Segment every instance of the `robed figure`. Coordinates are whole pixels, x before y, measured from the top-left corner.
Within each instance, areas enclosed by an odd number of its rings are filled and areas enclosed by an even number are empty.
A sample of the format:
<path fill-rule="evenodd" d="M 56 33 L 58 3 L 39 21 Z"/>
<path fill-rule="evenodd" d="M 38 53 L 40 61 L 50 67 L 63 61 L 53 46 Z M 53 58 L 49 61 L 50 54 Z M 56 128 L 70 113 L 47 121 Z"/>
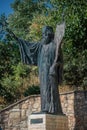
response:
<path fill-rule="evenodd" d="M 59 95 L 58 86 L 62 81 L 63 62 L 63 58 L 62 54 L 61 45 L 64 34 L 65 28 L 65 23 L 61 23 L 63 24 L 57 25 L 55 34 L 54 36 L 53 28 L 49 26 L 45 26 L 42 30 L 42 40 L 39 42 L 35 43 L 31 43 L 28 41 L 23 40 L 19 38 L 17 38 L 14 34 L 14 38 L 18 41 L 21 55 L 22 62 L 26 64 L 33 65 L 34 65 L 38 66 L 39 72 L 40 85 L 41 103 L 41 112 L 44 113 L 58 114 L 62 114 L 62 112 L 60 100 Z"/>

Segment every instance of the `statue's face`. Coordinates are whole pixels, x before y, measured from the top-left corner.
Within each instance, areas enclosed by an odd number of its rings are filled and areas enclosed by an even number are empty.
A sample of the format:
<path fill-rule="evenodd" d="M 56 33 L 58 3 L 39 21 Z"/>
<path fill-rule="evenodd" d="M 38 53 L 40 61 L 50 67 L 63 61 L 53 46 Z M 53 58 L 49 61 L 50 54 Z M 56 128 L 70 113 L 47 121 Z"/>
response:
<path fill-rule="evenodd" d="M 53 28 L 49 26 L 45 26 L 42 31 L 42 36 L 44 40 L 44 44 L 49 44 L 52 40 L 54 36 L 53 29 Z"/>

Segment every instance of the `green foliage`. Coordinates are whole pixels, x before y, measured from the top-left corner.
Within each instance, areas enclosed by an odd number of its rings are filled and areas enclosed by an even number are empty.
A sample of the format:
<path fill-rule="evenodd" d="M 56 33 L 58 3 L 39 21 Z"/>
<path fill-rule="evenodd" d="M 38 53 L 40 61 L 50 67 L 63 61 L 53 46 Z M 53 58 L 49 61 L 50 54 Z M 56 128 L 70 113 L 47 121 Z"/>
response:
<path fill-rule="evenodd" d="M 62 9 L 63 10 L 64 5 L 65 7 L 65 14 L 66 28 L 66 32 L 64 42 L 63 48 L 64 58 L 64 82 L 67 84 L 79 86 L 87 86 L 86 82 L 87 76 L 87 58 L 87 36 L 86 38 L 87 30 L 87 4 L 86 0 L 82 1 L 72 1 L 74 2 L 68 1 L 60 1 L 55 3 L 55 0 L 53 0 L 54 3 L 52 4 L 60 5 L 60 13 Z"/>
<path fill-rule="evenodd" d="M 87 86 L 87 33 L 87 4 L 86 0 L 81 1 L 77 0 L 72 2 L 73 1 L 67 0 L 60 1 L 58 0 L 50 0 L 50 2 L 46 1 L 43 0 L 39 0 L 39 2 L 34 2 L 31 0 L 15 0 L 13 4 L 11 5 L 14 11 L 14 13 L 10 15 L 7 21 L 9 24 L 9 28 L 11 28 L 15 34 L 23 39 L 31 40 L 36 41 L 40 40 L 42 36 L 41 31 L 42 27 L 45 25 L 51 25 L 54 29 L 55 32 L 56 25 L 57 23 L 61 23 L 63 18 L 62 19 L 63 14 L 61 13 L 64 13 L 64 18 L 66 22 L 66 30 L 62 48 L 64 57 L 64 84 L 74 85 L 79 86 Z M 10 102 L 10 98 L 14 100 L 18 99 L 23 96 L 23 93 L 26 97 L 29 94 L 39 93 L 38 84 L 38 82 L 36 78 L 35 80 L 35 76 L 37 76 L 37 68 L 24 65 L 20 63 L 19 64 L 20 58 L 18 47 L 16 43 L 12 44 L 13 40 L 9 37 L 7 36 L 9 42 L 5 44 L 4 45 L 1 41 L 0 44 L 0 78 L 1 82 L 0 87 L 1 87 L 0 91 L 1 95 L 5 97 Z M 47 6 L 46 2 L 49 4 Z M 31 79 L 32 76 L 32 81 Z"/>
<path fill-rule="evenodd" d="M 4 97 L 4 100 L 5 98 L 7 102 L 14 102 L 12 101 L 16 100 L 17 96 L 16 98 L 17 95 L 15 95 L 17 88 L 17 87 L 14 80 L 12 76 L 8 76 L 10 77 L 4 77 L 1 82 L 3 93 L 0 94 L 0 95 Z"/>
<path fill-rule="evenodd" d="M 23 64 L 21 63 L 20 62 L 17 66 L 13 66 L 15 78 L 18 80 L 19 78 L 23 78 L 27 77 L 27 76 L 31 71 L 31 67 Z"/>
<path fill-rule="evenodd" d="M 42 4 L 43 0 L 42 1 L 41 3 L 41 0 L 39 4 L 39 2 L 33 2 L 33 0 L 21 0 L 23 1 L 19 0 L 15 0 L 13 4 L 10 6 L 13 8 L 14 12 L 9 18 L 8 20 L 9 24 L 10 22 L 9 27 L 13 29 L 15 33 L 16 34 L 20 37 L 27 39 L 26 35 L 29 34 L 29 26 L 31 25 L 33 17 L 34 17 L 35 13 L 39 13 L 39 14 L 43 12 L 42 8 L 40 7 L 44 6 Z"/>
<path fill-rule="evenodd" d="M 12 74 L 12 70 L 11 66 L 15 64 L 16 65 L 20 59 L 19 56 L 18 46 L 15 44 L 8 43 L 4 43 L 0 42 L 0 79 L 5 75 Z"/>
<path fill-rule="evenodd" d="M 40 90 L 39 86 L 31 85 L 33 86 L 29 86 L 24 93 L 24 96 L 27 96 L 36 94 L 40 94 Z"/>
<path fill-rule="evenodd" d="M 31 70 L 29 66 L 24 65 L 21 63 L 20 63 L 16 66 L 12 66 L 13 72 L 12 76 L 11 74 L 10 74 L 3 77 L 1 81 L 2 91 L 1 96 L 3 96 L 6 100 L 6 101 L 11 103 L 12 102 L 17 101 L 17 100 L 22 98 L 24 92 L 28 86 L 29 82 L 29 78 L 30 72 Z M 28 81 L 27 79 L 28 77 Z"/>
<path fill-rule="evenodd" d="M 4 99 L 5 102 L 6 100 L 6 104 L 15 102 L 16 101 L 22 98 L 23 96 L 24 91 L 26 90 L 30 83 L 30 73 L 35 73 L 35 75 L 37 75 L 37 71 L 36 67 L 33 67 L 33 68 L 29 66 L 25 65 L 24 65 L 18 61 L 20 61 L 19 55 L 20 57 L 19 52 L 19 50 L 17 45 L 16 44 L 8 43 L 4 43 L 0 42 L 0 59 L 1 57 L 0 64 L 0 98 L 1 96 L 3 100 Z"/>
<path fill-rule="evenodd" d="M 46 20 L 46 16 L 42 14 L 35 14 L 32 20 L 32 22 L 29 28 L 30 30 L 30 34 L 28 35 L 27 36 L 28 39 L 33 39 L 33 41 L 37 41 L 41 39 L 42 35 L 42 27 L 46 25 L 52 25 L 51 21 L 52 19 L 51 15 L 50 17 L 49 15 L 47 19 Z"/>
<path fill-rule="evenodd" d="M 51 5 L 51 8 L 44 6 L 44 2 L 46 3 L 47 1 L 41 1 L 33 3 L 34 2 L 30 0 L 24 1 L 25 0 L 22 1 L 14 7 L 13 5 L 13 7 L 15 10 L 14 14 L 9 18 L 11 19 L 15 18 L 15 12 L 16 14 L 16 15 L 21 14 L 20 17 L 17 17 L 18 20 L 22 19 L 21 23 L 20 21 L 21 26 L 24 21 L 24 26 L 22 28 L 26 26 L 29 33 L 26 33 L 25 36 L 26 39 L 30 39 L 36 41 L 41 39 L 41 28 L 45 25 L 51 25 L 54 29 L 55 32 L 56 25 L 57 23 L 61 23 L 64 15 L 64 18 L 66 22 L 66 30 L 65 37 L 63 42 L 64 44 L 63 45 L 64 63 L 64 83 L 73 85 L 73 84 L 77 86 L 82 85 L 80 86 L 84 85 L 84 78 L 85 80 L 87 76 L 86 72 L 87 70 L 86 68 L 87 62 L 86 58 L 87 59 L 87 36 L 86 37 L 87 31 L 87 4 L 86 0 L 82 1 L 77 0 L 77 1 L 64 0 L 62 1 L 56 0 L 52 0 L 49 2 L 47 3 Z M 10 20 L 10 26 L 12 22 L 13 26 L 18 25 L 17 19 L 16 23 L 16 24 Z M 24 9 L 26 9 L 26 13 L 27 14 L 23 15 L 25 11 Z M 22 11 L 21 4 L 24 8 Z M 23 18 L 27 20 L 26 24 L 25 25 L 25 20 Z M 15 2 L 12 4 L 15 5 Z M 19 27 L 20 28 L 21 30 L 21 27 Z M 18 32 L 17 30 L 16 33 Z M 26 4 L 26 8 L 25 6 Z M 32 12 L 31 10 L 32 8 Z M 36 10 L 37 8 L 37 12 Z"/>

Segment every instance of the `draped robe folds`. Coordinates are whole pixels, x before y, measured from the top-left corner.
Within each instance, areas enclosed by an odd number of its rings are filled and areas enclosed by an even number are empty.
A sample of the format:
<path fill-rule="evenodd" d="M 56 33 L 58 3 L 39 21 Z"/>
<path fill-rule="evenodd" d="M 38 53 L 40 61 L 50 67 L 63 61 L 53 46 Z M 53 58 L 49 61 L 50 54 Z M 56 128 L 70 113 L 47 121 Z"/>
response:
<path fill-rule="evenodd" d="M 21 56 L 21 60 L 22 58 L 23 63 L 31 65 L 35 65 L 38 66 L 39 71 L 40 85 L 41 103 L 41 112 L 43 112 L 55 114 L 62 114 L 61 104 L 60 102 L 58 88 L 58 84 L 61 83 L 62 79 L 62 74 L 63 66 L 60 64 L 63 64 L 63 60 L 61 48 L 57 49 L 58 53 L 57 55 L 56 50 L 57 47 L 54 40 L 47 44 L 39 43 L 30 43 L 26 41 L 19 39 L 18 39 Z M 59 43 L 58 47 L 59 46 L 64 34 L 64 29 L 61 28 L 64 28 L 64 24 L 62 27 L 62 25 L 57 27 L 60 29 L 58 33 L 57 31 L 58 36 L 56 35 L 55 35 L 57 38 L 57 42 Z M 56 56 L 56 63 L 57 65 L 54 70 L 54 74 L 50 74 L 50 69 L 54 63 L 55 58 Z M 63 30 L 62 32 L 61 34 L 61 30 Z M 59 40 L 58 38 L 59 35 Z M 58 29 L 57 30 L 58 32 Z"/>
<path fill-rule="evenodd" d="M 58 114 L 56 113 L 61 113 L 61 107 L 59 98 L 58 89 L 58 84 L 60 81 L 62 77 L 62 72 L 60 67 L 60 70 L 57 66 L 57 70 L 54 71 L 57 71 L 55 77 L 50 75 L 50 68 L 52 65 L 54 61 L 55 57 L 56 47 L 54 43 L 55 42 L 50 42 L 49 44 L 45 45 L 44 45 L 41 43 L 30 43 L 21 39 L 18 39 L 22 62 L 26 64 L 33 65 L 34 65 L 38 66 L 39 70 L 40 85 L 41 101 L 41 111 L 44 112 Z M 59 71 L 61 71 L 61 73 L 60 79 L 57 77 L 59 77 L 58 74 L 59 76 Z M 58 58 L 59 60 L 59 57 Z"/>

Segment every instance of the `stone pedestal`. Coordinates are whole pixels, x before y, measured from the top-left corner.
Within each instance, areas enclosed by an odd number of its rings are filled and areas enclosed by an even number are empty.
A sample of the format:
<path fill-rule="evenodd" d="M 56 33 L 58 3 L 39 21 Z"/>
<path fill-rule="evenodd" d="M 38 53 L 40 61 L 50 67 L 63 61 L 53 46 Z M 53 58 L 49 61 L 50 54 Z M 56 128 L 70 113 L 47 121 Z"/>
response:
<path fill-rule="evenodd" d="M 68 127 L 68 120 L 66 116 L 64 115 L 59 115 L 45 114 L 33 114 L 29 116 L 28 124 L 29 122 L 28 126 L 28 130 L 69 130 Z"/>

